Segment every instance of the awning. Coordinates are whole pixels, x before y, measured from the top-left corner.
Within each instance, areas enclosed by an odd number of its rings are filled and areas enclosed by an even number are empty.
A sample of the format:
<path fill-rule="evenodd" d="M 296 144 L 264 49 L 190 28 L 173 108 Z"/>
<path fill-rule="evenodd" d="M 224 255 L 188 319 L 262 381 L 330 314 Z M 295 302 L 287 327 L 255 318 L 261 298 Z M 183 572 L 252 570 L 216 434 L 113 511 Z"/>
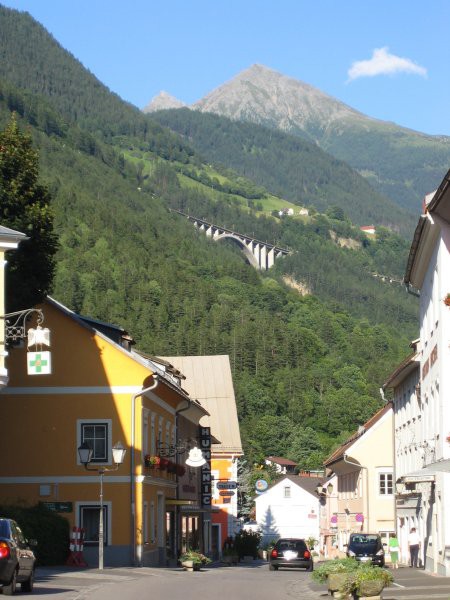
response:
<path fill-rule="evenodd" d="M 404 475 L 399 478 L 397 482 L 408 483 L 434 482 L 436 477 L 436 473 L 443 472 L 450 473 L 450 459 L 447 459 L 428 465 L 422 469 Z"/>

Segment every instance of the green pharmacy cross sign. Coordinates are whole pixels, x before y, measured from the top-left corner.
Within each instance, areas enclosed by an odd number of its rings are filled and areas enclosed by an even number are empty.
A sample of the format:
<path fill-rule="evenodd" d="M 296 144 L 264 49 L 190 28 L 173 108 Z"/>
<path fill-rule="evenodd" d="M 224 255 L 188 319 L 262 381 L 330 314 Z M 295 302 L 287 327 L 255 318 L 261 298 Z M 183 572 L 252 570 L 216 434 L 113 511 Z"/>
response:
<path fill-rule="evenodd" d="M 51 374 L 51 353 L 47 351 L 42 351 L 38 352 L 27 352 L 27 361 L 28 369 L 27 371 L 29 375 L 34 375 Z"/>

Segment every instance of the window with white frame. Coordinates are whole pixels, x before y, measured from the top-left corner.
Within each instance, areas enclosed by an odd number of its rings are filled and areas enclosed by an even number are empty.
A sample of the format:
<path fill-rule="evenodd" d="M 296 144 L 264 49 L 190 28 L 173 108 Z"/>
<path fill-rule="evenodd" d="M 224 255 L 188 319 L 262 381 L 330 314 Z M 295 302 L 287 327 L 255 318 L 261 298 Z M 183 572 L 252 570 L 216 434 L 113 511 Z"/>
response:
<path fill-rule="evenodd" d="M 285 486 L 284 489 L 284 497 L 287 498 L 291 498 L 291 487 L 289 486 Z"/>
<path fill-rule="evenodd" d="M 86 443 L 93 452 L 91 462 L 96 463 L 108 463 L 110 459 L 111 441 L 111 420 L 80 420 L 78 430 L 78 441 L 79 445 Z"/>
<path fill-rule="evenodd" d="M 88 545 L 98 545 L 99 541 L 99 525 L 100 505 L 80 505 L 79 509 L 80 511 L 79 515 L 80 527 L 85 531 L 84 543 Z M 108 545 L 108 505 L 104 503 L 103 510 L 103 532 L 104 545 Z"/>
<path fill-rule="evenodd" d="M 393 494 L 393 473 L 378 473 L 379 481 L 379 495 L 385 496 Z"/>

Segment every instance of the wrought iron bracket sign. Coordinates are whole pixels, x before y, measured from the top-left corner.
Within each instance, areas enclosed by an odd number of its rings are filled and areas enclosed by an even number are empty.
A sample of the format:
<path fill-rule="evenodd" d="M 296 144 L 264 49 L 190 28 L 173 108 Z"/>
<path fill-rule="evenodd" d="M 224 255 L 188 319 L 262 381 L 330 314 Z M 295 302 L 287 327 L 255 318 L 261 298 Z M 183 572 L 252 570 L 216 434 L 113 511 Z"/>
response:
<path fill-rule="evenodd" d="M 27 320 L 32 314 L 36 314 L 37 323 L 38 329 L 44 321 L 44 315 L 41 309 L 33 308 L 6 314 L 3 317 L 5 324 L 5 341 L 12 343 L 25 339 L 27 337 L 26 328 Z"/>

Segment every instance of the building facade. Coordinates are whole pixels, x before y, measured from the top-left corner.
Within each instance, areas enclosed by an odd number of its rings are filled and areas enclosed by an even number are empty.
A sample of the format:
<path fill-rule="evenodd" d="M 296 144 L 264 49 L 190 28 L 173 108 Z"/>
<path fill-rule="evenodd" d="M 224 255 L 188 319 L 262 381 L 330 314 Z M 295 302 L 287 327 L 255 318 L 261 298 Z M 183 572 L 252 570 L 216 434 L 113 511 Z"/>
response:
<path fill-rule="evenodd" d="M 314 476 L 306 476 L 286 475 L 278 480 L 265 491 L 255 498 L 256 516 L 256 521 L 262 536 L 262 542 L 267 543 L 282 537 L 302 538 L 306 539 L 311 538 L 319 541 L 320 508 L 316 488 L 318 484 L 318 478 Z"/>
<path fill-rule="evenodd" d="M 411 416 L 405 429 L 410 439 L 404 442 L 410 445 L 410 464 L 406 465 L 402 461 L 397 479 L 401 491 L 409 493 L 418 504 L 412 508 L 417 512 L 417 519 L 411 518 L 408 523 L 416 525 L 422 541 L 420 557 L 426 570 L 443 575 L 450 575 L 450 521 L 445 511 L 450 501 L 450 407 L 448 400 L 450 392 L 450 309 L 449 305 L 450 293 L 450 171 L 436 192 L 428 195 L 424 202 L 424 211 L 419 220 L 411 246 L 404 280 L 411 292 L 420 296 L 419 324 L 420 334 L 417 346 L 417 359 L 420 375 L 415 396 L 411 395 L 408 404 Z"/>
<path fill-rule="evenodd" d="M 5 328 L 5 290 L 6 286 L 5 281 L 5 272 L 7 263 L 6 252 L 17 249 L 20 242 L 27 239 L 25 235 L 21 233 L 0 225 L 0 318 L 3 322 L 3 326 L 0 329 L 0 389 L 8 384 L 8 374 L 5 359 L 8 354 L 6 349 Z"/>
<path fill-rule="evenodd" d="M 330 532 L 331 523 L 333 528 L 334 543 L 338 551 L 344 552 L 351 532 L 379 533 L 386 543 L 390 533 L 395 531 L 393 432 L 393 416 L 392 405 L 389 403 L 384 406 L 372 417 L 352 436 L 324 461 L 327 477 L 335 476 L 336 485 L 328 495 L 324 494 L 322 498 L 325 502 L 333 502 L 337 509 L 335 513 L 327 512 L 330 523 L 321 534 L 322 541 Z M 322 486 L 326 489 L 329 481 L 324 481 Z"/>
<path fill-rule="evenodd" d="M 207 413 L 201 406 L 191 400 L 180 384 L 180 375 L 133 351 L 131 338 L 120 328 L 79 316 L 50 298 L 42 306 L 46 324 L 51 330 L 52 371 L 47 375 L 27 375 L 26 348 L 15 347 L 8 358 L 10 382 L 0 395 L 0 421 L 10 425 L 2 431 L 0 450 L 9 457 L 14 447 L 14 460 L 2 462 L 0 469 L 0 503 L 44 503 L 52 510 L 61 511 L 71 526 L 81 527 L 85 533 L 85 557 L 90 565 L 97 564 L 99 541 L 100 487 L 103 480 L 104 557 L 106 565 L 166 565 L 171 557 L 175 558 L 181 543 L 181 531 L 176 532 L 175 505 L 184 498 L 189 507 L 198 506 L 201 480 L 198 468 L 192 475 L 171 456 L 163 455 L 162 448 L 176 447 L 178 416 L 186 408 L 188 426 L 197 430 L 199 419 Z M 112 445 L 118 441 L 127 449 L 124 463 L 116 469 L 112 459 Z M 81 463 L 78 448 L 84 443 L 93 448 L 93 458 L 87 469 Z M 203 522 L 199 520 L 195 529 L 196 543 L 203 550 L 205 537 Z M 181 495 L 178 485 L 184 486 L 185 478 L 195 487 L 188 499 Z"/>
<path fill-rule="evenodd" d="M 238 498 L 237 489 L 226 489 L 227 485 L 237 484 L 237 460 L 243 453 L 230 363 L 228 355 L 209 356 L 164 357 L 187 377 L 183 384 L 191 397 L 197 401 L 208 411 L 209 415 L 202 418 L 200 422 L 202 426 L 210 427 L 212 433 L 211 458 L 211 513 L 212 525 L 211 542 L 212 554 L 215 558 L 220 556 L 224 542 L 228 536 L 234 536 L 241 526 L 238 516 Z"/>

